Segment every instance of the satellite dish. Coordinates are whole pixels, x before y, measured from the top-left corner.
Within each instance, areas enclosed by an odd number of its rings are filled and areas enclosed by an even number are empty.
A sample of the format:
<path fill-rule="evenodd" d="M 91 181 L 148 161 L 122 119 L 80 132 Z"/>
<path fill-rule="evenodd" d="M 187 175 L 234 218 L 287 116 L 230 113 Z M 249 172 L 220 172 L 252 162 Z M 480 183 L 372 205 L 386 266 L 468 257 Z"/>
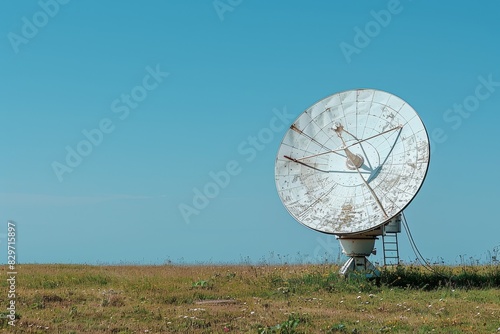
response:
<path fill-rule="evenodd" d="M 381 235 L 383 226 L 398 218 L 403 209 L 409 204 L 418 192 L 426 176 L 430 157 L 429 139 L 424 125 L 414 109 L 402 99 L 389 93 L 373 89 L 357 89 L 334 94 L 319 101 L 302 113 L 290 127 L 283 139 L 278 152 L 275 167 L 275 178 L 278 194 L 289 213 L 300 223 L 314 230 L 338 236 L 346 254 L 362 254 L 369 255 L 373 247 L 367 252 L 374 240 L 366 243 L 366 239 L 374 239 L 374 235 Z M 357 239 L 360 246 L 350 250 L 352 246 L 342 244 L 342 239 L 350 240 Z"/>

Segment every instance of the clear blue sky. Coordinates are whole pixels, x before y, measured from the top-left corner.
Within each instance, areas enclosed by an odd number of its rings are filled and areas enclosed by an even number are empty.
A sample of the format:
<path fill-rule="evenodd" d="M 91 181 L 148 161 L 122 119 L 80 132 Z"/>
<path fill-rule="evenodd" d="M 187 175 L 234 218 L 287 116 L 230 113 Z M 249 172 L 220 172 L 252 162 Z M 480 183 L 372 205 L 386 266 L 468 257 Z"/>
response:
<path fill-rule="evenodd" d="M 250 0 L 109 2 L 95 1 L 44 0 L 3 2 L 0 14 L 0 221 L 5 222 L 0 240 L 5 245 L 6 222 L 13 219 L 18 225 L 18 258 L 22 263 L 115 263 L 160 264 L 166 261 L 189 263 L 219 263 L 268 260 L 323 261 L 325 256 L 335 260 L 340 249 L 335 238 L 309 230 L 295 221 L 281 204 L 274 185 L 274 160 L 286 127 L 304 110 L 327 95 L 354 88 L 375 88 L 400 96 L 417 110 L 433 139 L 431 163 L 427 178 L 418 196 L 405 211 L 417 244 L 426 258 L 456 263 L 461 255 L 485 260 L 488 252 L 500 244 L 500 227 L 497 213 L 500 183 L 496 176 L 500 162 L 498 138 L 500 119 L 500 45 L 498 41 L 500 3 L 496 1 L 440 3 L 417 1 L 289 1 L 280 3 Z M 408 262 L 416 258 L 402 234 L 401 257 Z M 198 190 L 212 198 L 196 197 Z"/>

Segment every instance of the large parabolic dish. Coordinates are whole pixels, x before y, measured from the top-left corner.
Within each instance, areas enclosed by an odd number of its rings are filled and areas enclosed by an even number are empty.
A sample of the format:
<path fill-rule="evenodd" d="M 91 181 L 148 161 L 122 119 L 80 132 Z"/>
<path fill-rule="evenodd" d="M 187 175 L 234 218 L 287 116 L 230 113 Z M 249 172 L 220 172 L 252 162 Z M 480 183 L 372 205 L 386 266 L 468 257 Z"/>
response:
<path fill-rule="evenodd" d="M 300 223 L 312 229 L 329 234 L 344 235 L 357 234 L 375 229 L 384 224 L 403 210 L 417 194 L 426 176 L 430 157 L 429 139 L 424 125 L 415 110 L 401 98 L 383 91 L 371 89 L 357 89 L 331 95 L 314 104 L 300 115 L 285 134 L 278 152 L 275 167 L 275 181 L 280 198 L 291 215 Z"/>

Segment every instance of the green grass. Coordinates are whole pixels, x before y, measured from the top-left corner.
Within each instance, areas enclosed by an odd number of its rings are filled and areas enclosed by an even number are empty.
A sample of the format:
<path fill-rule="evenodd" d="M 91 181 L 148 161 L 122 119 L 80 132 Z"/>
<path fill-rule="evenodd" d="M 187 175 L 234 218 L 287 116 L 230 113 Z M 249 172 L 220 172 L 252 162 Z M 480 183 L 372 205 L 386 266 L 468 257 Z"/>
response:
<path fill-rule="evenodd" d="M 306 265 L 256 266 L 247 264 L 239 266 L 96 266 L 74 265 L 18 265 L 16 285 L 16 327 L 10 327 L 5 319 L 6 311 L 0 314 L 0 331 L 8 333 L 430 333 L 497 333 L 500 326 L 500 266 L 468 266 L 454 267 L 438 266 L 429 271 L 417 266 L 405 266 L 383 269 L 381 280 L 366 280 L 363 275 L 355 275 L 348 279 L 338 276 L 338 267 L 333 265 Z M 7 306 L 7 281 L 0 282 L 0 303 Z"/>

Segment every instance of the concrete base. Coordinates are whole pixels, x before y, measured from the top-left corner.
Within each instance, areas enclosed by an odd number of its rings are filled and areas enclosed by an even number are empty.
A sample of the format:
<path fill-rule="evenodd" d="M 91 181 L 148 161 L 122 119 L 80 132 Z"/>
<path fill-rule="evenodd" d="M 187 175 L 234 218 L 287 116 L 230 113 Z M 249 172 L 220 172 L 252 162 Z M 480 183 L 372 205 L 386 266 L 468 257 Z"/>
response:
<path fill-rule="evenodd" d="M 367 278 L 380 277 L 381 273 L 366 257 L 362 256 L 353 256 L 342 266 L 340 270 L 340 274 L 344 276 L 352 272 L 357 272 L 364 273 Z"/>

